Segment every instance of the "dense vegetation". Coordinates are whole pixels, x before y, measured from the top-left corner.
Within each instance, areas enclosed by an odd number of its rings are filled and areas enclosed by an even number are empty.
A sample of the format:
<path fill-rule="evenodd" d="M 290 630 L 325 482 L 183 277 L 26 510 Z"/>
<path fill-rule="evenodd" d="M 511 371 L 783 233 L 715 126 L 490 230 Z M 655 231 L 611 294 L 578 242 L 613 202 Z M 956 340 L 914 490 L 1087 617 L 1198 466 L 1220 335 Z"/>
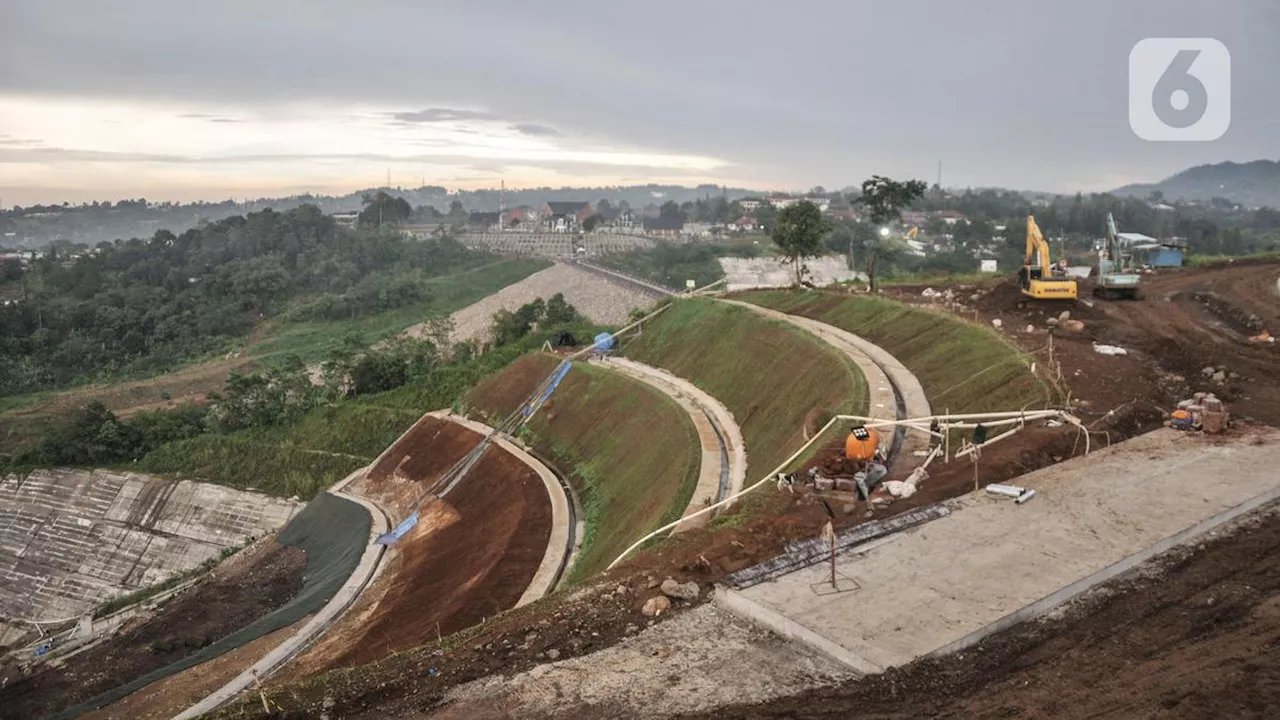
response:
<path fill-rule="evenodd" d="M 489 260 L 445 236 L 416 241 L 396 232 L 346 232 L 314 206 L 306 205 L 285 213 L 268 210 L 230 218 L 176 235 L 161 229 L 150 238 L 102 243 L 90 252 L 67 258 L 52 250 L 6 287 L 18 284 L 20 300 L 0 306 L 0 396 L 60 387 L 98 377 L 158 371 L 184 360 L 224 350 L 265 319 L 280 315 L 286 320 L 328 320 L 366 317 L 430 300 L 429 279 L 479 266 Z"/>
<path fill-rule="evenodd" d="M 541 310 L 524 333 L 482 349 L 472 345 L 450 346 L 441 341 L 448 324 L 439 322 L 420 338 L 399 338 L 368 349 L 354 337 L 333 351 L 317 372 L 293 356 L 257 372 L 231 374 L 224 393 L 211 397 L 208 405 L 139 413 L 128 420 L 119 418 L 97 402 L 79 409 L 32 446 L 13 449 L 13 454 L 0 453 L 0 473 L 50 465 L 121 466 L 143 471 L 180 475 L 287 496 L 308 497 L 372 460 L 426 411 L 450 406 L 475 384 L 499 370 L 524 353 L 567 332 L 585 339 L 597 332 L 561 297 L 529 304 Z M 560 308 L 549 317 L 546 307 Z"/>

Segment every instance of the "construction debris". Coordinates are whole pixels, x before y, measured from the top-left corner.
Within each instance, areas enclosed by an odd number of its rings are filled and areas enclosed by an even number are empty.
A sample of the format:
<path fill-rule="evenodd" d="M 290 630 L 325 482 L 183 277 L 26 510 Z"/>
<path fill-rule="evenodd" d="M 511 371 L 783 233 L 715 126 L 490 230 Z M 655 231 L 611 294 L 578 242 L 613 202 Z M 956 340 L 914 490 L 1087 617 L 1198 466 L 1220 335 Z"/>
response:
<path fill-rule="evenodd" d="M 1113 356 L 1120 355 L 1127 355 L 1127 350 L 1119 346 L 1093 343 L 1093 348 L 1096 353 Z"/>
<path fill-rule="evenodd" d="M 1036 490 L 1018 486 L 1003 484 L 991 484 L 986 486 L 987 492 L 994 494 L 1006 496 L 1015 498 L 1015 504 L 1021 504 L 1035 496 Z"/>
<path fill-rule="evenodd" d="M 1171 414 L 1166 426 L 1181 430 L 1200 430 L 1207 433 L 1216 434 L 1223 432 L 1229 425 L 1230 417 L 1223 402 L 1212 393 L 1198 392 L 1191 398 L 1179 402 L 1177 408 Z"/>

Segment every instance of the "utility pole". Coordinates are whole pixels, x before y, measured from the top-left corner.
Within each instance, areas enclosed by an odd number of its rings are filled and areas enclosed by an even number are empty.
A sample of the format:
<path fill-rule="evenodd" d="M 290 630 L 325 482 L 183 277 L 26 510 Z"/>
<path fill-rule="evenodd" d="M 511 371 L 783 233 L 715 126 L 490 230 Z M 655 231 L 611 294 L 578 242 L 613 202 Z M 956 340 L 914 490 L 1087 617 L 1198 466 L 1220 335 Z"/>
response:
<path fill-rule="evenodd" d="M 942 187 L 941 183 L 942 175 L 942 162 L 940 159 L 938 162 L 937 177 L 937 185 L 940 191 Z"/>

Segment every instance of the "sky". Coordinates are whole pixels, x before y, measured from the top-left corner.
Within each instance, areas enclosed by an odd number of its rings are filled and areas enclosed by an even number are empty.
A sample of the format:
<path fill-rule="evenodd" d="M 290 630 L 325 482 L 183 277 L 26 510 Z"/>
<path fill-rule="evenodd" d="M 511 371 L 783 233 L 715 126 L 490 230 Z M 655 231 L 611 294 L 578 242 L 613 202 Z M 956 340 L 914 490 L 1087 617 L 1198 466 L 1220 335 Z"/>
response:
<path fill-rule="evenodd" d="M 0 205 L 119 199 L 180 200 L 261 197 L 303 192 L 340 193 L 380 185 L 460 188 L 714 183 L 780 191 L 855 185 L 871 174 L 937 180 L 949 187 L 995 186 L 1060 192 L 1101 191 L 1131 182 L 1158 180 L 1194 164 L 1280 158 L 1280 4 L 1271 0 L 1077 0 L 1073 2 L 906 0 L 679 1 L 355 0 L 0 0 Z M 1129 129 L 1128 65 L 1133 44 L 1147 37 L 1215 37 L 1228 48 L 1231 62 L 1231 127 L 1212 142 L 1148 142 Z"/>

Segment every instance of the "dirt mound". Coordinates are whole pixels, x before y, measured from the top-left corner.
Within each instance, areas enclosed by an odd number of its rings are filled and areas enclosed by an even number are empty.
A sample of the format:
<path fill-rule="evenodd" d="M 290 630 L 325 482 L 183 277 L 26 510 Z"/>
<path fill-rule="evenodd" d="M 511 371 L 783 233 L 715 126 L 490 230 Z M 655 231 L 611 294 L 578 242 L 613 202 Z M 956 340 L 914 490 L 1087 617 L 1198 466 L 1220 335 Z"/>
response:
<path fill-rule="evenodd" d="M 394 555 L 379 581 L 376 606 L 354 609 L 358 624 L 345 624 L 299 662 L 312 670 L 367 663 L 461 630 L 512 607 L 527 588 L 543 558 L 551 530 L 551 505 L 541 480 L 533 469 L 495 445 L 449 495 L 422 508 L 419 527 L 394 546 Z M 365 493 L 407 511 L 408 500 L 470 450 L 480 439 L 480 435 L 447 420 L 427 416 L 369 472 Z"/>
<path fill-rule="evenodd" d="M 270 540 L 248 555 L 236 559 L 214 573 L 210 579 L 166 605 L 155 616 L 125 630 L 115 638 L 68 660 L 62 667 L 48 667 L 30 677 L 9 683 L 0 693 L 0 718 L 39 718 L 98 695 L 183 658 L 280 607 L 301 589 L 307 562 L 305 553 L 297 548 L 282 547 Z"/>

